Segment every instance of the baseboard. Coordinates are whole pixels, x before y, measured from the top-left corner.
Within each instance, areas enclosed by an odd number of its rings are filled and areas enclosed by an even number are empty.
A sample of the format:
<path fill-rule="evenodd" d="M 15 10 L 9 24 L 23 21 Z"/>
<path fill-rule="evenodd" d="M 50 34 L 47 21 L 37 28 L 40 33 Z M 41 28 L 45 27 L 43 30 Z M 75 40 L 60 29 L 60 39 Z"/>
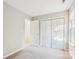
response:
<path fill-rule="evenodd" d="M 74 58 L 73 57 L 70 53 L 70 50 L 69 53 L 70 59 L 76 59 Z"/>
<path fill-rule="evenodd" d="M 73 59 L 70 53 L 69 51 L 70 59 Z"/>
<path fill-rule="evenodd" d="M 10 56 L 23 50 L 25 47 L 21 48 L 16 50 L 17 51 L 12 52 L 7 55 L 2 58 L 5 59 Z"/>

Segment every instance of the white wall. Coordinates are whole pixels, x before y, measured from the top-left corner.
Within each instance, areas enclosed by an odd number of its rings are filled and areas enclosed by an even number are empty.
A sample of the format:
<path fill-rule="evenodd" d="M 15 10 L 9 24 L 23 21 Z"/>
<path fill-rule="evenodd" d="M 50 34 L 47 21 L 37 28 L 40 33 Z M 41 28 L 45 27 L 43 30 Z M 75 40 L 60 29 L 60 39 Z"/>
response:
<path fill-rule="evenodd" d="M 4 2 L 3 10 L 4 8 L 3 13 L 4 11 L 4 16 L 3 14 L 4 20 L 3 19 L 4 23 L 3 26 L 4 24 L 4 51 L 3 49 L 4 53 L 4 57 L 5 56 L 17 50 L 18 49 L 22 48 L 23 46 L 23 45 L 25 38 L 25 19 L 28 19 L 30 17 L 25 14 L 10 6 Z"/>
<path fill-rule="evenodd" d="M 69 10 L 69 52 L 72 58 L 73 59 L 75 59 L 75 11 L 74 7 L 75 9 L 74 5 L 75 7 L 74 3 L 74 1 Z"/>

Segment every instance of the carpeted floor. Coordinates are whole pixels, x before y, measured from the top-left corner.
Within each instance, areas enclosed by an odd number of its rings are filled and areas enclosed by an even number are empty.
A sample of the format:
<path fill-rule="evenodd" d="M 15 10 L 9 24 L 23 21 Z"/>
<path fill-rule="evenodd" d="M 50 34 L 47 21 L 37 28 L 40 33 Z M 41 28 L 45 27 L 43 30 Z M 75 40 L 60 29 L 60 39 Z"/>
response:
<path fill-rule="evenodd" d="M 36 47 L 30 46 L 32 47 L 28 47 L 18 53 L 11 56 L 5 59 L 70 59 L 68 54 L 69 53 L 62 50 L 55 49 L 49 48 Z"/>

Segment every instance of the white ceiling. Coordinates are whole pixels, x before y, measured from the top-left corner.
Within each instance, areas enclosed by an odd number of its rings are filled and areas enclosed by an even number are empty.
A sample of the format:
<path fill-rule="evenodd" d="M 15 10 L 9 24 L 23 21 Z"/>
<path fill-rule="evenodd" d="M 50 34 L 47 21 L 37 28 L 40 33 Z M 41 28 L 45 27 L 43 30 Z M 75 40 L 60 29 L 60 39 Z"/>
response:
<path fill-rule="evenodd" d="M 72 2 L 72 0 L 66 0 L 63 4 L 62 0 L 5 0 L 3 1 L 10 5 L 25 13 L 31 16 L 36 16 L 50 13 L 62 11 L 68 9 L 69 5 L 70 6 Z"/>

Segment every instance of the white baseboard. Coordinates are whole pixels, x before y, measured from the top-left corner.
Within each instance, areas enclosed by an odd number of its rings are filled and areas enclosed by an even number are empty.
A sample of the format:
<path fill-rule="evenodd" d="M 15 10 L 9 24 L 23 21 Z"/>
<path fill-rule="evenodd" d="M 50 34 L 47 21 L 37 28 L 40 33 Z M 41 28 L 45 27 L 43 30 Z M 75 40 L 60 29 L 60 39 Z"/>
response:
<path fill-rule="evenodd" d="M 32 45 L 33 44 L 25 44 L 27 45 L 19 49 L 17 49 L 17 50 L 12 52 L 5 56 L 3 56 L 3 59 L 4 59 L 16 53 L 17 53 L 25 48 L 26 48 Z"/>
<path fill-rule="evenodd" d="M 14 54 L 19 52 L 25 48 L 24 46 L 23 48 L 17 49 L 17 50 L 12 52 L 2 58 L 4 59 Z"/>

